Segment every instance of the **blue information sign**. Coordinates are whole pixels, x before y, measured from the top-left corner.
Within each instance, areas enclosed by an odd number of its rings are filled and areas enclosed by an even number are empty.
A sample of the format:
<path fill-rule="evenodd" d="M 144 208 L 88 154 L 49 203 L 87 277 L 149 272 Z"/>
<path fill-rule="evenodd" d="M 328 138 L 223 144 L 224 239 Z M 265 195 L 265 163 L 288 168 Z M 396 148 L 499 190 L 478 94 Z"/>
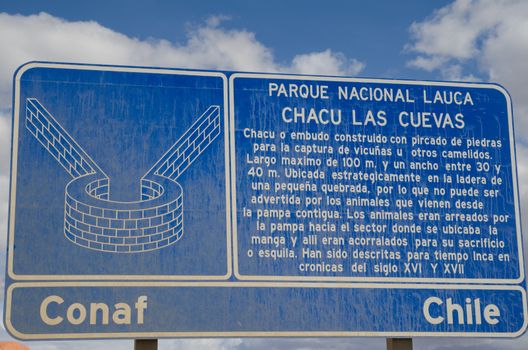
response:
<path fill-rule="evenodd" d="M 13 140 L 5 317 L 6 329 L 20 339 L 69 339 L 131 337 L 276 336 L 518 336 L 525 331 L 528 317 L 518 198 L 511 100 L 501 86 L 489 84 L 378 80 L 47 63 L 28 63 L 17 70 L 14 83 Z"/>

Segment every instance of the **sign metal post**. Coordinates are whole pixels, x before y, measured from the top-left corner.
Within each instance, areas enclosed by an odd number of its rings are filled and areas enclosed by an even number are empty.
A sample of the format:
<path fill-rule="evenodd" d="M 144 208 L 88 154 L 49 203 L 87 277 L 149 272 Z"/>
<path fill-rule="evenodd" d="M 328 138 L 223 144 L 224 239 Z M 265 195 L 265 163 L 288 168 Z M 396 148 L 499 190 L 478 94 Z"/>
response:
<path fill-rule="evenodd" d="M 387 338 L 386 342 L 387 344 L 387 350 L 411 350 L 413 349 L 412 342 L 412 338 Z"/>
<path fill-rule="evenodd" d="M 134 350 L 157 350 L 158 348 L 158 340 L 156 339 L 135 339 L 134 342 Z"/>

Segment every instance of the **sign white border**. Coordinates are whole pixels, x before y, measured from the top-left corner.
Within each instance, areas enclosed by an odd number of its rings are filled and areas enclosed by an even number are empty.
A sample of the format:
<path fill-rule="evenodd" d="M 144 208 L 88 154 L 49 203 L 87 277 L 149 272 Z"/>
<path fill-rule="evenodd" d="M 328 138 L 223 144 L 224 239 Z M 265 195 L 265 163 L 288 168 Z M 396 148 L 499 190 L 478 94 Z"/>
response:
<path fill-rule="evenodd" d="M 59 339 L 93 339 L 116 338 L 132 338 L 205 337 L 344 337 L 359 336 L 400 337 L 492 337 L 513 338 L 518 337 L 524 333 L 528 326 L 528 306 L 526 290 L 519 286 L 448 285 L 396 284 L 326 283 L 298 283 L 294 282 L 284 283 L 242 282 L 221 282 L 216 282 L 108 282 L 40 282 L 30 283 L 24 282 L 11 284 L 6 292 L 5 325 L 10 334 L 22 340 Z M 213 287 L 220 288 L 224 287 L 233 288 L 263 287 L 286 288 L 338 288 L 363 289 L 367 288 L 382 289 L 406 289 L 479 290 L 499 290 L 520 291 L 522 297 L 524 322 L 520 329 L 515 332 L 494 333 L 478 332 L 383 332 L 361 331 L 319 331 L 273 332 L 259 331 L 237 332 L 121 332 L 99 333 L 66 333 L 32 334 L 22 333 L 15 329 L 11 321 L 11 311 L 13 292 L 15 288 L 69 287 L 184 287 Z"/>
<path fill-rule="evenodd" d="M 31 62 L 19 67 L 16 73 L 14 84 L 13 132 L 12 137 L 12 154 L 9 217 L 8 248 L 7 270 L 10 278 L 14 280 L 43 280 L 47 281 L 56 280 L 225 280 L 232 276 L 231 212 L 230 197 L 229 191 L 230 187 L 229 164 L 228 118 L 227 109 L 228 101 L 227 76 L 220 72 L 207 72 L 187 70 L 108 66 L 100 65 Z M 20 117 L 20 81 L 24 73 L 33 68 L 66 69 L 76 70 L 101 71 L 179 75 L 213 77 L 218 77 L 222 79 L 224 92 L 223 100 L 224 146 L 226 202 L 226 274 L 222 275 L 23 275 L 14 273 L 14 249 L 16 197 L 18 149 L 18 136 Z"/>
<path fill-rule="evenodd" d="M 495 84 L 473 83 L 463 83 L 424 81 L 377 79 L 328 77 L 299 75 L 290 75 L 255 73 L 234 73 L 229 78 L 229 107 L 231 151 L 231 163 L 232 207 L 233 219 L 232 223 L 233 233 L 233 248 L 234 274 L 236 278 L 241 280 L 278 281 L 299 281 L 374 282 L 406 282 L 439 283 L 470 283 L 493 284 L 518 284 L 522 282 L 525 276 L 524 267 L 520 210 L 517 177 L 516 158 L 514 137 L 512 104 L 510 96 L 503 87 Z M 407 85 L 460 87 L 482 89 L 493 89 L 502 93 L 506 100 L 508 117 L 508 126 L 512 167 L 512 178 L 514 201 L 519 264 L 519 277 L 514 279 L 470 278 L 420 278 L 362 277 L 336 277 L 314 276 L 281 276 L 259 275 L 242 275 L 239 270 L 238 257 L 239 252 L 238 243 L 236 182 L 235 131 L 235 98 L 234 83 L 237 78 L 273 79 L 282 80 L 321 81 L 352 83 L 406 84 Z"/>
<path fill-rule="evenodd" d="M 37 62 L 24 65 L 17 72 L 15 79 L 12 167 L 9 217 L 10 221 L 9 229 L 8 276 L 15 281 L 6 290 L 5 325 L 11 334 L 21 339 L 93 339 L 118 338 L 205 337 L 340 337 L 363 336 L 404 337 L 439 336 L 444 337 L 517 337 L 523 334 L 528 326 L 528 307 L 526 289 L 520 285 L 495 285 L 503 283 L 520 284 L 524 279 L 524 264 L 522 249 L 520 214 L 515 151 L 513 133 L 513 123 L 511 99 L 506 91 L 501 86 L 490 84 L 457 83 L 375 79 L 368 79 L 249 73 L 233 73 L 229 79 L 229 87 L 225 73 L 149 68 L 121 67 L 98 65 L 41 63 Z M 393 83 L 414 85 L 447 86 L 496 89 L 504 95 L 507 101 L 509 129 L 512 163 L 512 171 L 519 252 L 520 276 L 516 279 L 465 279 L 375 278 L 340 278 L 281 276 L 241 276 L 238 272 L 236 229 L 236 186 L 234 120 L 234 96 L 233 89 L 234 79 L 241 77 L 320 81 L 327 81 Z M 224 86 L 224 125 L 226 184 L 227 272 L 226 276 L 198 276 L 184 275 L 180 276 L 124 275 L 24 275 L 13 274 L 14 214 L 16 202 L 16 181 L 20 86 L 19 82 L 23 72 L 35 67 L 92 70 L 208 76 L 218 76 L 223 78 Z M 12 293 L 17 288 L 40 288 L 43 287 L 188 287 L 243 288 L 255 287 L 266 288 L 344 288 L 409 289 L 496 290 L 507 290 L 522 292 L 524 324 L 519 331 L 511 333 L 461 332 L 372 332 L 366 331 L 344 332 L 309 331 L 305 332 L 172 332 L 102 333 L 30 334 L 19 333 L 11 323 Z M 232 273 L 242 281 L 224 281 L 231 277 Z M 461 285 L 460 283 L 482 283 Z M 252 278 L 252 282 L 243 281 Z"/>

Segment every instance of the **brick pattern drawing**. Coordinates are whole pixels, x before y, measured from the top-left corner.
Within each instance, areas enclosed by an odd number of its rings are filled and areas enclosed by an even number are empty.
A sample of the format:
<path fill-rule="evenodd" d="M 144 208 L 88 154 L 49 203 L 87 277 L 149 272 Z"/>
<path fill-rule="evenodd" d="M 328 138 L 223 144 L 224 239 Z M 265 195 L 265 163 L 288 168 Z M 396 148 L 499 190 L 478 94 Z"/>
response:
<path fill-rule="evenodd" d="M 175 180 L 179 177 L 214 140 L 220 133 L 220 119 L 219 106 L 211 106 L 206 111 L 160 159 L 145 176 L 146 178 L 153 173 L 160 176 Z"/>
<path fill-rule="evenodd" d="M 73 179 L 65 186 L 64 233 L 67 239 L 82 247 L 99 251 L 117 253 L 133 253 L 151 251 L 171 245 L 183 236 L 183 190 L 177 179 L 213 142 L 221 134 L 220 106 L 210 106 L 154 165 L 140 180 L 141 188 L 141 200 L 134 202 L 119 202 L 110 199 L 111 180 L 41 104 L 36 98 L 29 98 L 26 102 L 26 127 L 39 143 L 51 154 Z"/>
<path fill-rule="evenodd" d="M 43 146 L 73 178 L 97 172 L 102 173 L 104 172 L 99 168 L 73 139 L 68 134 L 62 127 L 40 103 L 36 98 L 28 98 L 26 105 L 26 127 Z"/>

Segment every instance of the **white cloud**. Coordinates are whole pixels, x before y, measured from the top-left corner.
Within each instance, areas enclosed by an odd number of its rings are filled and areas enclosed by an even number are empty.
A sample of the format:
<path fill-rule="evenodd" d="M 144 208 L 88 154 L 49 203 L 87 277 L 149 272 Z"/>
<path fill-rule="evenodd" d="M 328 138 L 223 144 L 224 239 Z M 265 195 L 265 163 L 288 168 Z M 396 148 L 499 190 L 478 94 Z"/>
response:
<path fill-rule="evenodd" d="M 293 58 L 291 64 L 278 64 L 271 49 L 258 41 L 254 33 L 242 29 L 228 30 L 220 26 L 226 17 L 218 16 L 210 18 L 204 26 L 191 27 L 187 34 L 187 40 L 183 43 L 174 44 L 166 40 L 158 39 L 141 40 L 127 36 L 104 27 L 93 21 L 83 22 L 70 22 L 45 13 L 29 16 L 11 15 L 0 12 L 0 47 L 9 48 L 3 52 L 0 68 L 0 106 L 10 103 L 12 73 L 20 64 L 32 60 L 67 61 L 75 62 L 159 66 L 190 68 L 277 72 L 298 72 L 314 74 L 357 74 L 364 68 L 364 64 L 354 59 L 350 59 L 341 54 L 329 50 L 298 55 Z"/>
<path fill-rule="evenodd" d="M 307 54 L 298 55 L 294 57 L 291 70 L 301 73 L 313 74 L 315 70 L 318 74 L 327 75 L 355 75 L 362 71 L 365 67 L 365 64 L 355 59 L 347 59 L 344 55 L 339 53 L 335 54 L 331 50 L 327 49 L 325 51 Z"/>
<path fill-rule="evenodd" d="M 522 222 L 523 225 L 522 230 L 525 234 L 524 241 L 523 239 L 524 247 L 524 251 L 528 253 L 528 239 L 526 239 L 526 234 L 528 231 L 528 221 L 525 215 L 523 215 L 528 209 L 528 147 L 521 144 L 516 144 L 517 164 L 517 168 L 519 183 L 519 189 L 521 208 L 521 214 L 524 219 Z M 528 258 L 526 262 L 525 260 L 526 271 L 528 271 Z"/>
<path fill-rule="evenodd" d="M 240 350 L 268 350 L 291 349 L 314 350 L 324 349 L 343 350 L 383 349 L 385 346 L 385 340 L 380 338 L 357 338 L 348 338 L 288 338 L 272 339 L 268 338 L 254 339 L 246 339 L 235 349 Z"/>
<path fill-rule="evenodd" d="M 515 113 L 517 137 L 523 142 L 528 142 L 528 91 L 525 87 L 528 74 L 528 1 L 518 0 L 459 0 L 438 10 L 429 18 L 424 21 L 414 23 L 411 27 L 411 42 L 407 46 L 408 51 L 417 54 L 407 63 L 411 66 L 429 71 L 438 71 L 445 79 L 456 80 L 477 80 L 476 76 L 466 73 L 474 70 L 482 79 L 497 82 L 505 86 L 512 95 Z"/>
<path fill-rule="evenodd" d="M 0 175 L 5 175 L 9 173 L 9 165 L 10 157 L 9 153 L 10 149 L 11 127 L 11 119 L 9 113 L 0 111 Z"/>
<path fill-rule="evenodd" d="M 240 344 L 244 341 L 241 339 L 175 339 L 160 340 L 160 347 L 168 348 L 173 349 L 181 349 L 204 350 L 212 350 L 210 349 L 220 350 L 237 349 Z"/>
<path fill-rule="evenodd" d="M 65 349 L 88 350 L 94 350 L 107 348 L 111 347 L 114 350 L 127 350 L 133 348 L 133 340 L 99 340 L 95 341 L 72 341 L 50 342 L 32 342 L 28 344 L 32 350 L 58 350 Z M 205 350 L 220 350 L 235 349 L 242 343 L 242 339 L 160 339 L 158 349 Z M 0 332 L 0 337 L 3 335 Z"/>
<path fill-rule="evenodd" d="M 11 132 L 10 120 L 7 116 L 7 113 L 2 113 L 0 110 L 0 252 L 6 252 L 6 243 L 8 220 L 8 206 L 9 184 L 9 175 L 10 161 L 9 157 Z M 3 289 L 4 284 L 5 258 L 0 258 L 0 285 Z"/>
<path fill-rule="evenodd" d="M 528 342 L 527 344 L 528 337 L 516 339 L 499 339 L 501 340 L 486 338 L 441 338 L 443 339 L 435 338 L 417 338 L 413 340 L 415 348 L 425 350 L 450 350 L 454 349 L 459 350 L 495 350 L 499 349 L 518 350 L 523 350 L 527 349 Z"/>
<path fill-rule="evenodd" d="M 159 349 L 203 350 L 227 350 L 231 349 L 242 350 L 270 350 L 291 349 L 314 350 L 325 349 L 346 350 L 356 350 L 376 348 L 383 349 L 385 341 L 379 338 L 354 338 L 352 342 L 349 338 L 311 338 L 307 339 L 293 338 L 251 338 L 247 339 L 160 339 L 158 346 Z M 107 341 L 97 340 L 99 341 L 72 341 L 50 342 L 32 342 L 28 344 L 32 350 L 59 350 L 64 349 L 91 350 L 105 348 L 111 346 L 113 350 L 123 350 L 132 348 L 132 341 L 115 340 Z M 0 338 L 4 335 L 0 332 Z"/>
<path fill-rule="evenodd" d="M 412 67 L 419 68 L 430 72 L 444 65 L 448 60 L 447 58 L 440 56 L 418 56 L 407 63 Z"/>
<path fill-rule="evenodd" d="M 483 33 L 483 30 L 489 31 L 499 20 L 493 8 L 502 1 L 495 1 L 485 0 L 481 1 L 461 0 L 453 3 L 436 11 L 431 18 L 423 22 L 413 23 L 411 27 L 411 33 L 415 41 L 410 47 L 414 51 L 423 53 L 434 56 L 434 60 L 438 60 L 438 58 L 452 58 L 462 60 L 472 58 L 480 51 L 476 39 L 488 33 Z"/>
<path fill-rule="evenodd" d="M 457 60 L 461 61 L 474 59 L 486 49 L 486 45 L 496 38 L 502 43 L 507 37 L 521 39 L 516 32 L 507 34 L 510 29 L 522 29 L 527 23 L 526 14 L 528 10 L 528 4 L 521 0 L 458 0 L 447 6 L 435 11 L 432 16 L 424 21 L 412 23 L 410 30 L 412 42 L 406 47 L 410 50 L 427 56 L 438 64 L 440 60 Z"/>
<path fill-rule="evenodd" d="M 9 183 L 9 177 L 4 175 L 0 175 L 0 234 L 3 236 L 7 230 L 7 209 L 8 205 Z M 0 239 L 0 250 L 3 246 L 4 242 Z"/>

